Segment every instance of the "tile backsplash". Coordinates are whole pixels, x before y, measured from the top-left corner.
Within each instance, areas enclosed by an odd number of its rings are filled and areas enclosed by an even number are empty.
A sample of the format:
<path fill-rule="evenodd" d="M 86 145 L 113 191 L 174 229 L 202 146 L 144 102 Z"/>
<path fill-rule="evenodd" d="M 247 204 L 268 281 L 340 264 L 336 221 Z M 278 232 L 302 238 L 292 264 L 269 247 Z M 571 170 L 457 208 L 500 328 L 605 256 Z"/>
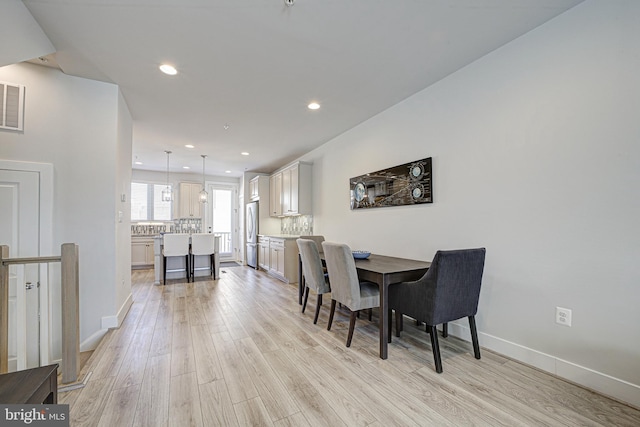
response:
<path fill-rule="evenodd" d="M 153 236 L 162 233 L 202 233 L 202 220 L 199 218 L 180 218 L 169 222 L 145 222 L 135 223 L 131 225 L 131 236 Z"/>
<path fill-rule="evenodd" d="M 301 215 L 297 216 L 285 217 L 281 219 L 281 233 L 287 235 L 313 235 L 313 215 Z"/>

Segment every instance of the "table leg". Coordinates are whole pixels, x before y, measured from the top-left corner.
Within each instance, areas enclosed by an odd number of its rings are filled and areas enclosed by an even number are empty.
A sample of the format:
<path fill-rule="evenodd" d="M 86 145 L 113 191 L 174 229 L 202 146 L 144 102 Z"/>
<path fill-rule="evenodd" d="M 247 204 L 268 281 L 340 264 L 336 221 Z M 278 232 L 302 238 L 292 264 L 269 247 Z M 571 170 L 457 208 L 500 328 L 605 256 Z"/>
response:
<path fill-rule="evenodd" d="M 387 359 L 388 341 L 390 337 L 390 333 L 388 325 L 388 288 L 388 283 L 383 282 L 378 284 L 380 293 L 379 325 L 380 335 L 380 359 Z"/>

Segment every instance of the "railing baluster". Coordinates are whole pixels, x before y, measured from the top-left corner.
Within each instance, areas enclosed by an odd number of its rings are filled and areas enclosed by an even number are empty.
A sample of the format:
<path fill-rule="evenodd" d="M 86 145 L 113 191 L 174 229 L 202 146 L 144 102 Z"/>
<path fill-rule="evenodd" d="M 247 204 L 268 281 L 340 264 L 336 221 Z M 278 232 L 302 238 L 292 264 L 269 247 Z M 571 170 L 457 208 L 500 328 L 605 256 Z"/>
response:
<path fill-rule="evenodd" d="M 62 280 L 62 335 L 63 339 L 62 352 L 62 383 L 68 383 L 76 381 L 80 371 L 79 360 L 80 360 L 79 341 L 79 311 L 78 307 L 79 295 L 79 275 L 78 246 L 71 243 L 62 244 L 61 252 L 62 258 L 62 266 L 61 270 Z"/>
<path fill-rule="evenodd" d="M 9 247 L 3 244 L 0 248 L 0 373 L 4 373 L 8 372 L 8 315 L 9 293 L 9 265 L 5 265 L 3 261 L 9 258 Z"/>

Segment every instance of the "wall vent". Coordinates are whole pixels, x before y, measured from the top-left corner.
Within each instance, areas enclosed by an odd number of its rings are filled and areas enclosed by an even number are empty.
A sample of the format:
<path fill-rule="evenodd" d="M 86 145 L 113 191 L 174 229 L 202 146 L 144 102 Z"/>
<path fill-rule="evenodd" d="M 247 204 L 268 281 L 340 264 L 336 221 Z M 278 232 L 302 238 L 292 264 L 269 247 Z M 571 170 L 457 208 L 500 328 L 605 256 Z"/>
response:
<path fill-rule="evenodd" d="M 23 131 L 24 97 L 25 87 L 21 85 L 10 83 L 0 82 L 0 129 Z"/>

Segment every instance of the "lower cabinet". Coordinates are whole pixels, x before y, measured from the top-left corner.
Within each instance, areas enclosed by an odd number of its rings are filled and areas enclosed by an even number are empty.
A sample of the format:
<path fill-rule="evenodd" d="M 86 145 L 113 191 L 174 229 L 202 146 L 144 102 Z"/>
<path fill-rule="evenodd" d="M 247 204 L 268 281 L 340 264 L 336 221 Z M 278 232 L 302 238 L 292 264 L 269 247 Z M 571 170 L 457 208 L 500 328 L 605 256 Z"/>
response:
<path fill-rule="evenodd" d="M 259 267 L 265 270 L 269 270 L 270 255 L 269 244 L 269 237 L 259 236 L 258 241 L 258 263 Z"/>
<path fill-rule="evenodd" d="M 298 281 L 298 249 L 294 238 L 281 238 L 269 236 L 259 236 L 259 266 L 274 277 L 287 283 L 294 283 Z"/>
<path fill-rule="evenodd" d="M 149 267 L 154 265 L 154 242 L 153 238 L 142 238 L 132 237 L 131 248 L 131 263 L 132 267 Z"/>

